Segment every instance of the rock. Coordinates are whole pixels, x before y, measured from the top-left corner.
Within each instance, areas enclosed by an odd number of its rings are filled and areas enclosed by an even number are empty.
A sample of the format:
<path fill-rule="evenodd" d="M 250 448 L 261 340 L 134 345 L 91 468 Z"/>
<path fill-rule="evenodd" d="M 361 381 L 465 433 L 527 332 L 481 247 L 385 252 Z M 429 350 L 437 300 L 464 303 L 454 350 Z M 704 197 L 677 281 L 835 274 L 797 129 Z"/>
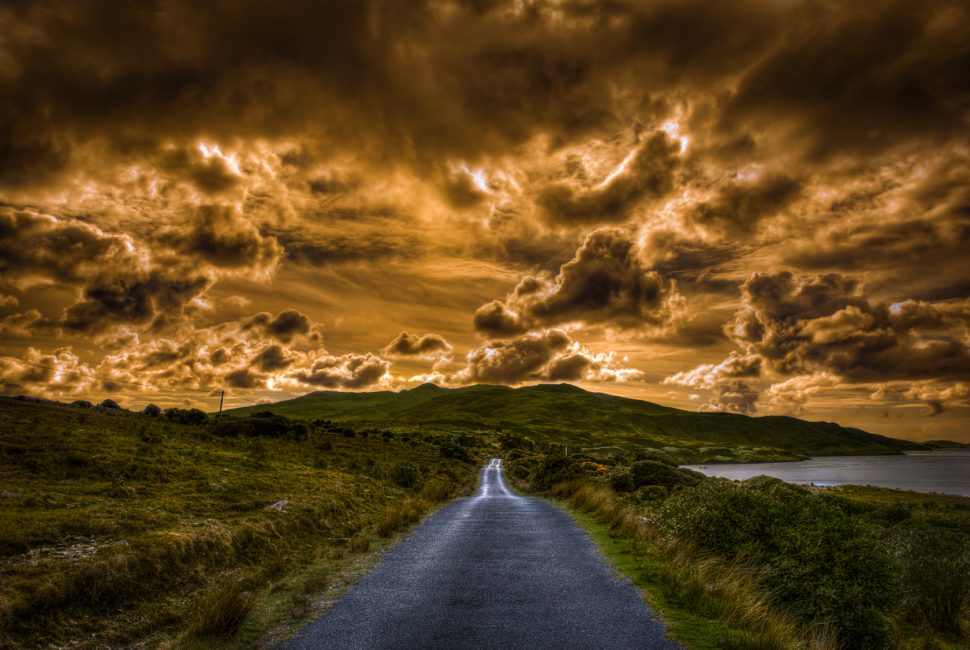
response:
<path fill-rule="evenodd" d="M 90 401 L 78 399 L 70 403 L 70 406 L 87 409 L 93 407 L 93 405 Z"/>
<path fill-rule="evenodd" d="M 285 507 L 288 503 L 288 499 L 285 498 L 271 505 L 265 507 L 266 510 L 275 510 L 281 512 L 286 512 Z"/>

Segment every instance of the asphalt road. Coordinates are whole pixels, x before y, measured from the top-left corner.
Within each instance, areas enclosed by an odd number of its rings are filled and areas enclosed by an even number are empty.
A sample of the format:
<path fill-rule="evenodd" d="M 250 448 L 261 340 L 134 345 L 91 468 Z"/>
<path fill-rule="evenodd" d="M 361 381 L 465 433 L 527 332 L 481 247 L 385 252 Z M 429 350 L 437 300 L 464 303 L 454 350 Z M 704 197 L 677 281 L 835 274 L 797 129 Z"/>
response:
<path fill-rule="evenodd" d="M 577 649 L 676 648 L 675 644 L 664 638 L 664 630 L 634 588 L 617 579 L 588 538 L 564 512 L 541 500 L 513 495 L 506 486 L 498 459 L 483 470 L 478 492 L 472 497 L 461 499 L 436 512 L 386 555 L 377 567 L 335 603 L 322 618 L 309 625 L 288 647 L 295 650 L 315 648 L 354 649 L 468 648 Z"/>

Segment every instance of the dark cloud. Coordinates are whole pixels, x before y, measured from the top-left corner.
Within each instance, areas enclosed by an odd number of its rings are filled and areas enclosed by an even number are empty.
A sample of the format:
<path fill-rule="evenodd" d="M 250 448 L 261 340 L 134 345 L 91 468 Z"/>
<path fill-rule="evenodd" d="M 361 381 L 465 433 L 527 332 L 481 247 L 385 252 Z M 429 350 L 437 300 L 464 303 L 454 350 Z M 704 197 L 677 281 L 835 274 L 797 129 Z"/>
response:
<path fill-rule="evenodd" d="M 75 285 L 82 284 L 108 266 L 116 265 L 123 268 L 136 269 L 142 266 L 132 238 L 126 235 L 110 234 L 91 224 L 75 219 L 61 219 L 31 210 L 0 206 L 0 277 L 15 284 L 21 281 L 44 278 L 53 281 Z"/>
<path fill-rule="evenodd" d="M 349 354 L 340 356 L 328 356 L 316 359 L 307 369 L 296 371 L 290 374 L 291 378 L 305 385 L 317 387 L 355 389 L 366 388 L 379 382 L 388 372 L 390 365 L 387 361 L 370 354 L 360 355 Z"/>
<path fill-rule="evenodd" d="M 579 353 L 557 359 L 549 366 L 546 375 L 547 378 L 552 381 L 577 381 L 585 378 L 588 370 L 593 362 L 589 357 Z"/>
<path fill-rule="evenodd" d="M 967 378 L 970 367 L 970 342 L 967 337 L 966 323 L 970 313 L 965 303 L 954 305 L 937 305 L 915 301 L 908 301 L 887 305 L 870 303 L 855 280 L 835 274 L 799 277 L 787 272 L 772 274 L 753 274 L 742 286 L 743 306 L 725 332 L 749 353 L 760 355 L 771 369 L 784 374 L 825 371 L 856 381 L 871 381 L 895 379 Z"/>
<path fill-rule="evenodd" d="M 548 326 L 573 322 L 602 323 L 625 328 L 655 328 L 667 325 L 673 317 L 673 300 L 676 294 L 671 284 L 656 272 L 645 267 L 631 238 L 622 230 L 606 229 L 592 232 L 570 261 L 563 265 L 555 278 L 525 277 L 503 303 L 495 301 L 482 306 L 475 314 L 474 323 L 477 330 L 490 335 L 499 336 L 526 331 L 538 326 Z"/>
<path fill-rule="evenodd" d="M 95 383 L 92 369 L 76 355 L 70 346 L 60 348 L 49 354 L 45 354 L 32 347 L 28 347 L 23 358 L 24 363 L 0 356 L 0 392 L 7 395 L 16 394 L 47 395 L 56 397 L 75 395 L 90 389 Z"/>
<path fill-rule="evenodd" d="M 362 236 L 355 236 L 336 234 L 321 235 L 318 239 L 311 237 L 309 233 L 298 234 L 294 233 L 276 234 L 276 238 L 282 246 L 289 261 L 321 267 L 329 265 L 399 259 L 415 256 L 420 245 L 417 241 L 406 238 L 399 240 L 380 232 L 372 232 Z"/>
<path fill-rule="evenodd" d="M 713 398 L 701 407 L 701 410 L 710 411 L 721 411 L 751 415 L 757 411 L 756 404 L 760 393 L 751 387 L 747 382 L 738 380 L 721 383 L 715 386 Z"/>
<path fill-rule="evenodd" d="M 625 381 L 642 379 L 644 373 L 631 368 L 617 367 L 614 354 L 594 354 L 582 347 L 561 330 L 551 329 L 522 335 L 508 340 L 490 342 L 468 353 L 466 366 L 459 372 L 446 377 L 446 381 L 459 384 L 479 382 L 505 384 L 516 384 L 531 380 L 570 381 Z"/>
<path fill-rule="evenodd" d="M 265 377 L 255 372 L 249 368 L 240 368 L 225 375 L 224 379 L 227 385 L 234 388 L 247 389 L 253 389 L 262 388 L 265 384 Z"/>
<path fill-rule="evenodd" d="M 494 342 L 472 351 L 468 356 L 468 363 L 462 378 L 470 382 L 503 383 L 519 383 L 526 380 L 542 377 L 549 363 L 567 350 L 571 342 L 570 337 L 560 330 L 552 330 L 545 332 L 525 335 L 508 341 Z"/>
<path fill-rule="evenodd" d="M 282 370 L 291 366 L 295 361 L 294 357 L 290 356 L 280 345 L 275 344 L 266 347 L 252 358 L 251 363 L 264 372 L 273 372 Z"/>
<path fill-rule="evenodd" d="M 713 200 L 696 204 L 689 211 L 688 218 L 699 224 L 731 236 L 749 235 L 756 229 L 761 220 L 774 215 L 792 203 L 801 191 L 801 183 L 785 175 L 771 174 L 746 183 L 731 183 L 721 188 Z"/>
<path fill-rule="evenodd" d="M 168 147 L 161 150 L 156 167 L 175 178 L 183 180 L 206 195 L 217 195 L 235 189 L 241 185 L 241 177 L 230 165 L 224 157 L 213 152 L 208 155 L 196 148 L 182 148 Z"/>
<path fill-rule="evenodd" d="M 754 0 L 713 8 L 709 2 L 536 3 L 524 6 L 502 1 L 486 12 L 459 3 L 313 2 L 206 4 L 173 1 L 161 7 L 138 4 L 104 6 L 96 0 L 68 4 L 52 1 L 4 8 L 7 30 L 0 73 L 0 142 L 5 143 L 0 171 L 9 184 L 20 184 L 72 164 L 72 143 L 111 138 L 121 152 L 163 138 L 313 135 L 371 155 L 410 159 L 431 167 L 441 160 L 508 151 L 540 132 L 560 143 L 621 124 L 632 111 L 650 119 L 666 103 L 650 93 L 715 105 L 717 128 L 733 136 L 756 129 L 764 140 L 786 138 L 816 159 L 831 153 L 879 150 L 913 138 L 965 138 L 965 108 L 970 98 L 963 73 L 970 62 L 970 49 L 964 37 L 970 20 L 966 6 L 954 0 L 914 4 L 889 0 L 857 7 L 802 1 L 784 3 Z M 573 216 L 600 219 L 601 212 L 580 201 Z"/>
<path fill-rule="evenodd" d="M 199 207 L 192 223 L 187 229 L 168 229 L 159 235 L 160 241 L 188 255 L 195 256 L 217 268 L 247 271 L 257 275 L 265 275 L 273 271 L 279 262 L 283 251 L 275 238 L 264 236 L 255 225 L 240 216 L 233 207 L 218 205 L 204 205 Z"/>
<path fill-rule="evenodd" d="M 243 320 L 241 326 L 243 330 L 254 330 L 264 335 L 278 340 L 284 343 L 288 343 L 297 336 L 319 336 L 308 316 L 303 313 L 293 309 L 286 309 L 275 315 L 265 312 L 258 313 Z"/>
<path fill-rule="evenodd" d="M 546 219 L 551 222 L 580 223 L 613 223 L 625 221 L 630 217 L 632 211 L 642 200 L 659 198 L 671 192 L 674 186 L 674 171 L 677 165 L 679 144 L 660 132 L 651 137 L 636 150 L 617 173 L 602 185 L 588 188 L 576 188 L 573 184 L 560 182 L 549 185 L 540 190 L 536 200 Z"/>
<path fill-rule="evenodd" d="M 722 130 L 735 131 L 740 124 L 770 121 L 775 129 L 786 128 L 789 144 L 801 147 L 816 160 L 841 153 L 871 154 L 907 140 L 931 138 L 940 144 L 950 137 L 966 138 L 965 111 L 970 95 L 963 70 L 970 64 L 970 46 L 963 36 L 970 21 L 970 13 L 964 3 L 945 1 L 915 4 L 889 1 L 871 5 L 822 5 L 806 2 L 789 4 L 777 45 L 742 77 L 735 92 L 726 100 L 720 121 Z"/>
<path fill-rule="evenodd" d="M 432 333 L 421 335 L 412 334 L 407 331 L 403 331 L 383 349 L 383 355 L 393 357 L 416 357 L 434 358 L 443 354 L 449 354 L 452 350 L 452 346 L 442 336 Z"/>
<path fill-rule="evenodd" d="M 211 284 L 210 279 L 204 276 L 175 279 L 157 271 L 147 273 L 117 274 L 107 274 L 93 278 L 84 289 L 80 300 L 66 309 L 61 317 L 61 323 L 66 330 L 92 332 L 114 325 L 145 325 L 153 323 L 159 327 L 180 317 L 186 303 L 202 294 Z"/>

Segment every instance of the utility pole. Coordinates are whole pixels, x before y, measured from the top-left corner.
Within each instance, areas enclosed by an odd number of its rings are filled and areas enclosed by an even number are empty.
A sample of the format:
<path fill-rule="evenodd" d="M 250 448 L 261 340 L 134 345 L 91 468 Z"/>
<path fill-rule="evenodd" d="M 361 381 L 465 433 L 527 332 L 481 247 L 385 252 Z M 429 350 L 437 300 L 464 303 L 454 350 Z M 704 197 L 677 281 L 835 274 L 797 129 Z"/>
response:
<path fill-rule="evenodd" d="M 225 391 L 223 390 L 220 395 L 219 411 L 217 417 L 218 420 L 221 416 L 221 415 L 223 408 L 223 404 Z"/>

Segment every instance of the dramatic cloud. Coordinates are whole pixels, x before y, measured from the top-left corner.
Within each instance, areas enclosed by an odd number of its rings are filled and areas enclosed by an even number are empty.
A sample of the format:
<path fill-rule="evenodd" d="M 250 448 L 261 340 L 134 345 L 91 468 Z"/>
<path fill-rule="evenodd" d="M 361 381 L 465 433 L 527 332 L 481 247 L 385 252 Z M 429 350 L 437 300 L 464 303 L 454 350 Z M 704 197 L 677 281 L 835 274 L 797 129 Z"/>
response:
<path fill-rule="evenodd" d="M 701 202 L 692 206 L 689 215 L 690 219 L 707 227 L 721 231 L 730 236 L 743 236 L 752 234 L 761 220 L 774 215 L 787 206 L 796 198 L 800 190 L 800 183 L 786 176 L 780 175 L 770 175 L 748 183 L 730 184 L 722 188 L 713 200 Z"/>
<path fill-rule="evenodd" d="M 332 388 L 363 389 L 378 383 L 387 374 L 390 364 L 384 360 L 372 355 L 355 355 L 350 354 L 337 357 L 330 356 L 318 358 L 305 370 L 298 371 L 290 375 L 292 379 L 308 386 Z"/>
<path fill-rule="evenodd" d="M 700 410 L 705 411 L 723 411 L 750 415 L 756 412 L 756 404 L 759 394 L 757 390 L 753 390 L 747 382 L 735 380 L 720 383 L 715 386 L 715 393 L 711 400 L 702 406 Z"/>
<path fill-rule="evenodd" d="M 225 206 L 204 205 L 199 208 L 191 224 L 183 230 L 175 229 L 164 232 L 159 239 L 176 250 L 188 255 L 196 256 L 216 268 L 234 270 L 243 270 L 258 276 L 269 276 L 275 269 L 282 255 L 282 248 L 273 237 L 264 237 L 255 226 L 241 217 L 233 208 Z"/>
<path fill-rule="evenodd" d="M 45 354 L 34 348 L 28 346 L 22 362 L 0 357 L 0 390 L 5 394 L 41 393 L 57 397 L 67 397 L 98 388 L 93 370 L 81 361 L 70 347 L 59 348 L 50 354 Z"/>
<path fill-rule="evenodd" d="M 970 39 L 970 8 L 960 0 L 874 1 L 860 5 L 809 0 L 702 0 L 338 2 L 202 3 L 174 0 L 158 3 L 42 0 L 0 5 L 0 354 L 87 367 L 100 378 L 65 386 L 16 379 L 23 368 L 3 370 L 11 388 L 41 395 L 81 395 L 110 381 L 120 400 L 129 380 L 157 386 L 173 404 L 225 384 L 241 395 L 272 399 L 320 388 L 345 389 L 410 386 L 410 375 L 448 383 L 569 381 L 682 407 L 757 412 L 803 412 L 896 436 L 966 437 L 970 294 L 965 252 L 970 244 Z"/>
<path fill-rule="evenodd" d="M 633 150 L 611 174 L 601 183 L 592 187 L 576 189 L 573 185 L 563 182 L 554 183 L 540 190 L 537 202 L 548 220 L 575 223 L 597 223 L 626 221 L 635 206 L 643 199 L 657 199 L 673 190 L 673 172 L 677 163 L 676 155 L 679 145 L 660 132 Z"/>
<path fill-rule="evenodd" d="M 391 357 L 418 357 L 430 359 L 449 354 L 453 348 L 442 336 L 432 333 L 421 335 L 412 334 L 407 331 L 403 331 L 383 349 L 383 355 Z"/>
<path fill-rule="evenodd" d="M 678 296 L 673 286 L 656 272 L 644 267 L 633 242 L 623 231 L 607 229 L 592 232 L 570 261 L 563 265 L 555 278 L 530 276 L 523 278 L 504 302 L 494 301 L 480 307 L 475 313 L 474 324 L 478 331 L 493 336 L 501 336 L 519 333 L 538 327 L 579 322 L 587 324 L 606 323 L 614 327 L 627 328 L 659 329 L 669 325 L 675 316 Z"/>
<path fill-rule="evenodd" d="M 446 379 L 454 383 L 480 382 L 517 384 L 530 380 L 576 381 L 580 380 L 603 381 L 624 381 L 640 379 L 644 374 L 636 369 L 616 367 L 614 353 L 593 354 L 574 341 L 564 331 L 554 329 L 528 334 L 504 341 L 494 341 L 468 352 L 466 368 Z"/>
<path fill-rule="evenodd" d="M 743 306 L 725 328 L 726 333 L 745 353 L 734 352 L 720 364 L 706 364 L 668 377 L 664 383 L 716 390 L 711 406 L 741 412 L 751 411 L 759 393 L 745 381 L 737 381 L 737 377 L 760 378 L 763 369 L 770 375 L 796 377 L 770 386 L 766 395 L 769 401 L 800 413 L 811 394 L 836 386 L 873 386 L 877 393 L 910 381 L 906 396 L 925 403 L 930 414 L 942 413 L 944 401 L 961 394 L 959 388 L 970 376 L 970 306 L 966 302 L 935 304 L 910 300 L 889 305 L 871 303 L 856 280 L 835 274 L 799 277 L 787 272 L 751 275 L 741 287 Z M 959 382 L 943 389 L 939 382 L 948 380 Z"/>
<path fill-rule="evenodd" d="M 753 274 L 742 286 L 743 306 L 727 329 L 727 334 L 749 353 L 759 355 L 771 369 L 783 374 L 809 373 L 826 370 L 857 381 L 940 378 L 964 379 L 970 376 L 970 340 L 966 327 L 970 319 L 970 305 L 937 305 L 913 300 L 886 305 L 870 303 L 857 281 L 837 274 L 797 277 L 787 272 L 774 274 Z"/>
<path fill-rule="evenodd" d="M 703 364 L 691 370 L 677 373 L 665 379 L 664 383 L 680 385 L 695 388 L 704 389 L 711 388 L 731 379 L 759 377 L 761 369 L 761 357 L 754 355 L 743 356 L 733 351 L 728 358 L 718 364 Z"/>

